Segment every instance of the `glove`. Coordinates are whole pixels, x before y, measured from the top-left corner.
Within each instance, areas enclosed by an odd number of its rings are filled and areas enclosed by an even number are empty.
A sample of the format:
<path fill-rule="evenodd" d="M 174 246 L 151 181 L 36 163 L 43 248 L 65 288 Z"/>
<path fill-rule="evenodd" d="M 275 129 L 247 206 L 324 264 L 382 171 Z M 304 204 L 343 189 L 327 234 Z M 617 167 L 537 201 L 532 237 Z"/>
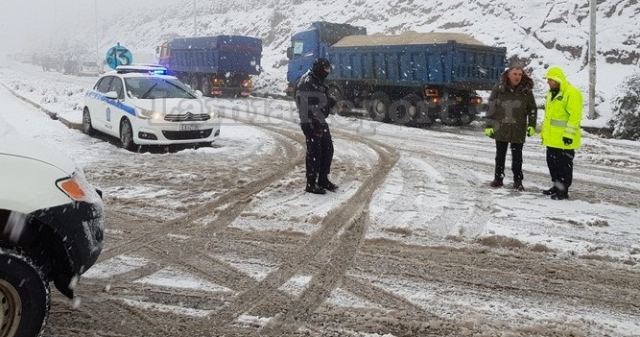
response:
<path fill-rule="evenodd" d="M 492 128 L 485 128 L 484 131 L 484 133 L 487 137 L 494 138 L 495 134 L 494 129 Z"/>
<path fill-rule="evenodd" d="M 534 136 L 536 134 L 535 127 L 528 127 L 527 130 L 527 135 L 530 137 Z"/>
<path fill-rule="evenodd" d="M 565 146 L 569 146 L 570 145 L 574 142 L 573 141 L 572 139 L 567 137 L 563 137 L 563 142 Z"/>

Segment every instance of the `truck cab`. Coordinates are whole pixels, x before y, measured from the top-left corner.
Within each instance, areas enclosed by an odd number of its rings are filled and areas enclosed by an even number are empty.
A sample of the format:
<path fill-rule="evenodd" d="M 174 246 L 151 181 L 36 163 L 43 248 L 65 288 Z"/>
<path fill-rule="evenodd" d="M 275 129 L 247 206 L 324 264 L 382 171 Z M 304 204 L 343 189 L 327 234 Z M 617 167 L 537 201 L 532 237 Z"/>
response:
<path fill-rule="evenodd" d="M 296 84 L 303 74 L 310 69 L 315 59 L 322 57 L 328 58 L 328 53 L 329 47 L 344 37 L 351 35 L 367 35 L 366 27 L 358 27 L 346 24 L 340 24 L 325 22 L 313 22 L 309 30 L 295 33 L 291 39 L 291 45 L 287 50 L 287 54 L 289 61 L 287 76 L 288 83 L 287 94 L 292 95 Z"/>

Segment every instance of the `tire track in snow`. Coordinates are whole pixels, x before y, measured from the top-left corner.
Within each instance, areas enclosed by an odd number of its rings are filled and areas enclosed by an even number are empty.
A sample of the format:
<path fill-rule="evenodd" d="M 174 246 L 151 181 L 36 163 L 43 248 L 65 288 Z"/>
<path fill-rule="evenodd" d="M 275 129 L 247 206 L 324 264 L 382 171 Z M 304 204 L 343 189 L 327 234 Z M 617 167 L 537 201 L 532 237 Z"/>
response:
<path fill-rule="evenodd" d="M 353 197 L 347 202 L 329 212 L 321 223 L 321 228 L 312 234 L 307 243 L 297 249 L 288 260 L 282 262 L 279 268 L 272 272 L 255 287 L 238 295 L 231 303 L 221 310 L 215 313 L 213 319 L 216 325 L 224 326 L 229 324 L 241 315 L 262 303 L 271 299 L 281 286 L 312 261 L 332 240 L 337 240 L 338 244 L 319 272 L 312 279 L 306 291 L 289 307 L 282 309 L 288 314 L 273 321 L 265 331 L 271 334 L 278 334 L 285 323 L 293 319 L 297 321 L 307 319 L 300 314 L 311 312 L 324 302 L 332 290 L 337 287 L 357 250 L 366 230 L 368 215 L 367 208 L 375 191 L 398 160 L 398 155 L 393 151 L 372 141 L 364 141 L 378 153 L 380 162 L 376 167 L 375 171 L 360 187 Z M 351 135 L 339 133 L 343 137 L 362 142 Z M 343 234 L 336 238 L 341 229 L 345 230 Z"/>
<path fill-rule="evenodd" d="M 138 235 L 132 239 L 110 247 L 101 254 L 101 261 L 129 252 L 138 250 L 141 246 L 159 241 L 168 234 L 188 232 L 195 221 L 214 212 L 222 206 L 227 206 L 225 212 L 223 221 L 215 226 L 216 230 L 220 230 L 233 221 L 241 212 L 249 201 L 251 197 L 287 174 L 302 162 L 302 153 L 286 139 L 292 140 L 300 144 L 300 137 L 292 138 L 290 133 L 273 128 L 268 129 L 282 137 L 280 141 L 284 145 L 286 162 L 278 165 L 278 169 L 262 178 L 225 193 L 210 202 L 206 203 L 185 215 L 164 223 L 158 228 L 154 228 Z"/>

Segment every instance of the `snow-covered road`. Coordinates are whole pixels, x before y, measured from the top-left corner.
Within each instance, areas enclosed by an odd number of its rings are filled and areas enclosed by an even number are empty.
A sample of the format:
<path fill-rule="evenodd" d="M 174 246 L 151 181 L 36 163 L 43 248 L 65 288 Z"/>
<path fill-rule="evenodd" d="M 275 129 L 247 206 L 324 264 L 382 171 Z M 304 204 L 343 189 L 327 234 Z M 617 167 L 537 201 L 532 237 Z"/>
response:
<path fill-rule="evenodd" d="M 571 201 L 555 202 L 538 193 L 549 184 L 543 150 L 535 138 L 525 145 L 525 193 L 487 187 L 493 171 L 493 143 L 475 130 L 437 127 L 425 130 L 336 116 L 332 119 L 335 150 L 333 177 L 341 187 L 340 192 L 323 196 L 304 194 L 303 138 L 289 102 L 255 98 L 239 101 L 219 100 L 216 104 L 226 117 L 220 138 L 213 147 L 158 153 L 133 153 L 122 150 L 107 139 L 93 138 L 69 129 L 16 98 L 0 86 L 0 122 L 67 152 L 86 172 L 91 181 L 105 191 L 108 215 L 106 248 L 98 264 L 86 274 L 79 290 L 83 303 L 77 310 L 59 296 L 54 298 L 47 336 L 218 336 L 292 335 L 309 336 L 640 336 L 640 228 L 636 225 L 640 216 L 640 144 L 588 137 L 576 160 L 576 180 Z M 43 72 L 21 64 L 11 69 L 0 68 L 0 81 L 20 95 L 73 120 L 83 92 L 96 80 Z"/>

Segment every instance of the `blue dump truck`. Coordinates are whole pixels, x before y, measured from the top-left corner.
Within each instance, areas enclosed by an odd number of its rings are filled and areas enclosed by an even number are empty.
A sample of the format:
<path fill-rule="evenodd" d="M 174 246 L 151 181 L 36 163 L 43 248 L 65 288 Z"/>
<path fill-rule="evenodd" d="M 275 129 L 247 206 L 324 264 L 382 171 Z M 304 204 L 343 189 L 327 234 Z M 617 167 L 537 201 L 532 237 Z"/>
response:
<path fill-rule="evenodd" d="M 475 117 L 482 102 L 475 90 L 489 90 L 498 82 L 506 61 L 506 49 L 487 46 L 467 35 L 454 33 L 420 33 L 410 32 L 392 36 L 379 34 L 368 35 L 365 28 L 325 22 L 314 22 L 308 30 L 294 34 L 287 52 L 289 60 L 287 94 L 292 95 L 298 80 L 311 66 L 316 57 L 326 57 L 332 62 L 333 70 L 327 81 L 331 96 L 340 101 L 339 110 L 346 111 L 353 107 L 364 107 L 374 120 L 401 124 L 430 125 L 437 119 L 448 125 L 461 125 L 470 123 Z"/>
<path fill-rule="evenodd" d="M 245 97 L 251 94 L 253 87 L 252 76 L 259 75 L 261 71 L 262 41 L 256 38 L 241 36 L 222 36 L 183 38 L 177 38 L 165 43 L 158 47 L 159 63 L 167 68 L 171 74 L 177 77 L 182 81 L 203 92 L 205 96 L 222 96 Z"/>

